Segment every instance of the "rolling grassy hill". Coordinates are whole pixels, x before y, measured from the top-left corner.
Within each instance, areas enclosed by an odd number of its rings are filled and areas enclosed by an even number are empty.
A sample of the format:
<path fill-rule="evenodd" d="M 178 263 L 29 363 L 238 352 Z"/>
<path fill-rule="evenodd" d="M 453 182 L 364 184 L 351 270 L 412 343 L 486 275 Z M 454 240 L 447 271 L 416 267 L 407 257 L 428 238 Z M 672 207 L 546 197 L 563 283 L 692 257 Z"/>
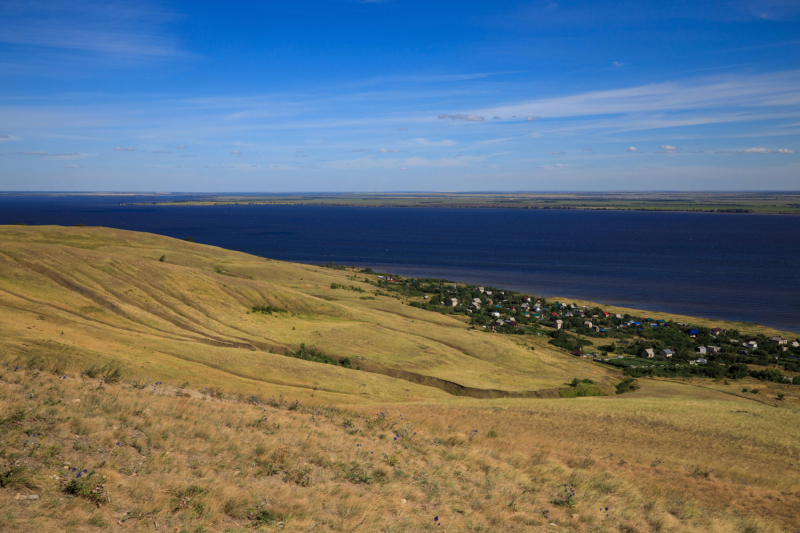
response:
<path fill-rule="evenodd" d="M 6 226 L 0 232 L 0 530 L 250 531 L 256 529 L 303 531 L 793 531 L 800 528 L 798 386 L 753 381 L 641 380 L 635 393 L 612 395 L 621 373 L 568 355 L 537 337 L 492 334 L 472 329 L 461 319 L 413 308 L 400 298 L 377 295 L 363 274 L 276 261 L 159 236 L 110 229 Z M 575 378 L 592 379 L 607 396 L 566 399 L 557 396 Z M 303 346 L 340 364 L 324 364 L 293 357 Z M 257 305 L 274 312 L 252 312 Z"/>

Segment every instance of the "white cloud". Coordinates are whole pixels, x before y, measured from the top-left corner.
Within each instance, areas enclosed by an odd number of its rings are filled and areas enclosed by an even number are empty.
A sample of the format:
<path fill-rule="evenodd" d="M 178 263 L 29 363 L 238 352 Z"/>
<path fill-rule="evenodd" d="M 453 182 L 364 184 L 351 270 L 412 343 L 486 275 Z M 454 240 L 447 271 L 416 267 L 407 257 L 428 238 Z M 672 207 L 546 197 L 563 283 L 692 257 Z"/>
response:
<path fill-rule="evenodd" d="M 481 162 L 486 160 L 488 156 L 462 156 L 460 157 L 448 157 L 436 159 L 432 159 L 417 157 L 412 157 L 404 159 L 375 159 L 371 157 L 364 157 L 355 159 L 331 161 L 323 165 L 327 168 L 350 170 L 377 169 L 375 168 L 394 169 L 417 167 L 432 167 L 436 168 L 457 167 L 466 167 L 473 163 Z"/>
<path fill-rule="evenodd" d="M 678 148 L 674 146 L 670 145 L 661 145 L 660 149 L 662 152 L 669 153 L 678 153 Z"/>
<path fill-rule="evenodd" d="M 493 116 L 493 118 L 491 119 L 496 120 L 501 120 L 503 119 L 499 116 Z"/>
<path fill-rule="evenodd" d="M 2 134 L 4 135 L 0 135 L 0 142 L 4 142 L 13 141 L 19 140 L 19 138 L 12 135 L 6 134 Z"/>
<path fill-rule="evenodd" d="M 711 108 L 800 105 L 800 70 L 744 77 L 740 76 L 710 77 L 677 82 L 671 82 L 592 92 L 487 108 L 479 111 L 480 115 L 499 116 L 522 115 L 556 117 L 603 115 Z"/>
<path fill-rule="evenodd" d="M 115 146 L 114 151 L 119 152 L 131 152 L 136 151 L 136 149 L 132 147 L 125 148 L 121 147 L 116 147 Z"/>
<path fill-rule="evenodd" d="M 250 171 L 256 169 L 261 168 L 260 165 L 254 164 L 246 164 L 242 163 L 240 164 L 234 164 L 214 165 L 216 164 L 205 165 L 204 168 L 213 169 L 236 169 L 244 171 Z"/>
<path fill-rule="evenodd" d="M 378 151 L 382 153 L 399 153 L 399 150 L 395 149 L 388 149 L 382 148 L 378 150 Z"/>
<path fill-rule="evenodd" d="M 65 168 L 69 168 L 73 169 L 80 168 L 80 166 L 79 165 L 71 164 L 70 165 L 66 165 L 62 166 Z"/>
<path fill-rule="evenodd" d="M 484 121 L 484 118 L 485 117 L 471 114 L 454 114 L 456 115 L 439 114 L 438 117 L 440 119 L 461 120 L 468 121 L 475 121 L 479 122 Z"/>
<path fill-rule="evenodd" d="M 563 151 L 552 151 L 547 153 L 549 155 L 563 155 L 566 153 Z"/>
<path fill-rule="evenodd" d="M 234 155 L 240 155 L 244 152 L 240 151 L 231 151 L 231 154 Z"/>
<path fill-rule="evenodd" d="M 793 154 L 796 152 L 794 150 L 782 148 L 780 149 L 769 149 L 761 147 L 755 147 L 753 148 L 748 148 L 736 150 L 720 150 L 714 153 L 731 154 Z"/>
<path fill-rule="evenodd" d="M 559 164 L 551 165 L 544 165 L 539 167 L 547 170 L 560 169 L 574 168 L 576 166 L 572 164 L 565 164 L 557 163 Z"/>
<path fill-rule="evenodd" d="M 424 138 L 414 138 L 413 141 L 418 144 L 425 146 L 452 146 L 457 144 L 454 140 L 447 139 L 440 141 L 432 141 L 428 139 Z"/>
<path fill-rule="evenodd" d="M 631 146 L 627 148 L 628 153 L 629 152 L 638 152 L 638 148 Z"/>
<path fill-rule="evenodd" d="M 0 36 L 0 42 L 29 48 L 22 51 L 31 54 L 31 47 L 77 51 L 110 58 L 142 59 L 186 56 L 177 47 L 177 41 L 164 30 L 164 25 L 177 19 L 176 14 L 150 2 L 133 3 L 120 1 L 97 2 L 76 0 L 71 2 L 54 3 L 40 2 L 5 2 L 0 5 L 0 12 L 4 23 Z M 58 57 L 63 61 L 64 55 Z"/>
<path fill-rule="evenodd" d="M 528 116 L 526 117 L 526 121 L 532 121 L 530 122 L 537 120 L 538 117 Z"/>
<path fill-rule="evenodd" d="M 613 67 L 618 68 L 622 67 L 624 64 L 624 63 L 616 61 L 613 61 L 611 64 Z"/>
<path fill-rule="evenodd" d="M 175 148 L 177 149 L 184 149 L 187 147 L 184 145 L 180 145 Z"/>
<path fill-rule="evenodd" d="M 49 159 L 58 159 L 62 160 L 67 159 L 78 159 L 88 157 L 92 157 L 97 154 L 77 153 L 62 153 L 52 154 L 42 151 L 21 151 L 15 153 L 18 155 L 28 155 L 41 157 L 45 157 Z"/>

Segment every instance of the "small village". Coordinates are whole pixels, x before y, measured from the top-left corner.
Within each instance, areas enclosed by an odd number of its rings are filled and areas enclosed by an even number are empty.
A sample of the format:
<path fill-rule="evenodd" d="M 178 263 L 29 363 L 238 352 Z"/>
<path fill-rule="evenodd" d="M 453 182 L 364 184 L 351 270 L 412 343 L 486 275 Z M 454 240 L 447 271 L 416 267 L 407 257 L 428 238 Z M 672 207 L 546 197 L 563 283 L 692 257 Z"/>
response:
<path fill-rule="evenodd" d="M 608 312 L 599 307 L 589 307 L 497 288 L 455 283 L 446 280 L 423 278 L 418 279 L 382 274 L 375 283 L 379 288 L 412 298 L 410 305 L 430 311 L 467 317 L 472 327 L 494 333 L 514 335 L 530 335 L 550 337 L 549 343 L 577 356 L 621 368 L 628 376 L 739 378 L 747 376 L 774 382 L 791 382 L 792 378 L 783 373 L 800 373 L 800 336 L 793 338 L 746 334 L 735 329 L 710 328 L 660 319 Z"/>

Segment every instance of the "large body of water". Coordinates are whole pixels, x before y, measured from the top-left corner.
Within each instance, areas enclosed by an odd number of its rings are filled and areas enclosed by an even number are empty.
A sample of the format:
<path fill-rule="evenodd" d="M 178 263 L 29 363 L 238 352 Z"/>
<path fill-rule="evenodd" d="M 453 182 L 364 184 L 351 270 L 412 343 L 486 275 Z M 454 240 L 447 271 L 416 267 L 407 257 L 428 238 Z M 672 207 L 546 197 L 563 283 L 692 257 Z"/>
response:
<path fill-rule="evenodd" d="M 578 298 L 609 304 L 736 321 L 754 322 L 800 333 L 800 217 L 782 216 L 652 212 L 556 210 L 383 208 L 290 206 L 223 206 L 195 207 L 119 206 L 119 201 L 149 201 L 149 198 L 88 197 L 5 197 L 0 197 L 0 224 L 12 223 L 74 225 L 79 223 L 155 233 L 283 260 L 316 263 L 332 262 L 362 266 L 408 275 L 426 275 L 526 291 L 536 295 Z"/>

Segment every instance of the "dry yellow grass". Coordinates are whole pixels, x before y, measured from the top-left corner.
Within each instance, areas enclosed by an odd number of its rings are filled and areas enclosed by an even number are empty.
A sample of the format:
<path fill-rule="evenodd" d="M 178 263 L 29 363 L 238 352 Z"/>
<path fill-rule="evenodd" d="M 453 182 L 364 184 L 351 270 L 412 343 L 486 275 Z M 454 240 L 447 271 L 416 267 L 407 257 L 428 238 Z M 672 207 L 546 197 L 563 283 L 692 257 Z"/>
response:
<path fill-rule="evenodd" d="M 353 358 L 380 368 L 398 368 L 476 388 L 523 391 L 553 388 L 579 375 L 611 384 L 614 373 L 563 355 L 541 343 L 535 354 L 516 339 L 470 330 L 462 321 L 410 307 L 395 299 L 377 295 L 374 300 L 361 300 L 363 293 L 329 288 L 333 281 L 370 290 L 372 286 L 347 279 L 352 273 L 275 261 L 153 235 L 98 228 L 0 227 L 0 323 L 7 350 L 21 354 L 33 350 L 81 360 L 118 360 L 129 368 L 163 381 L 203 379 L 214 374 L 229 389 L 251 387 L 251 381 L 318 390 L 333 397 L 350 396 L 406 400 L 441 397 L 438 391 L 370 374 L 353 380 L 351 372 L 290 359 L 269 353 L 296 349 L 301 343 L 321 349 L 331 356 Z M 250 307 L 261 304 L 284 308 L 291 312 L 275 315 L 247 314 Z"/>
<path fill-rule="evenodd" d="M 297 349 L 301 342 L 374 369 L 399 369 L 476 388 L 510 391 L 552 390 L 577 377 L 590 377 L 610 388 L 622 376 L 600 365 L 566 356 L 539 338 L 517 338 L 471 330 L 461 320 L 413 308 L 394 298 L 360 299 L 365 293 L 330 289 L 331 282 L 374 289 L 351 278 L 354 273 L 279 262 L 157 236 L 97 228 L 2 227 L 0 241 L 0 485 L 0 531 L 71 530 L 249 531 L 254 529 L 298 531 L 648 531 L 780 532 L 800 530 L 798 467 L 800 459 L 800 400 L 796 386 L 701 380 L 640 380 L 641 389 L 621 396 L 560 399 L 458 397 L 436 388 L 378 374 L 299 360 L 274 353 Z M 94 365 L 120 366 L 122 381 L 109 384 L 81 373 Z M 275 315 L 248 314 L 250 306 L 264 304 L 289 310 Z M 95 471 L 86 487 L 68 483 L 79 479 L 71 467 Z M 564 503 L 564 485 L 577 491 Z M 743 386 L 760 388 L 759 394 L 741 393 Z M 16 499 L 35 492 L 39 499 Z"/>
<path fill-rule="evenodd" d="M 689 467 L 663 456 L 661 464 L 647 453 L 676 444 L 689 435 L 700 440 L 683 451 L 688 455 L 725 431 L 716 423 L 703 430 L 681 420 L 674 408 L 664 416 L 641 399 L 616 411 L 590 401 L 507 400 L 498 405 L 405 406 L 358 414 L 339 408 L 295 404 L 287 399 L 255 403 L 249 399 L 225 398 L 155 384 L 140 389 L 123 384 L 107 384 L 60 369 L 56 375 L 34 362 L 27 368 L 2 367 L 0 374 L 2 476 L 15 467 L 32 487 L 13 485 L 0 490 L 0 530 L 238 531 L 283 529 L 289 531 L 543 531 L 557 529 L 568 531 L 788 531 L 800 525 L 796 514 L 797 494 L 780 486 L 766 487 L 711 471 L 714 461 Z M 735 440 L 757 443 L 761 428 L 743 429 Z M 707 424 L 721 413 L 710 400 L 711 412 L 701 420 Z M 31 493 L 41 496 L 37 500 L 18 499 Z M 665 437 L 662 445 L 650 443 L 659 435 Z M 755 417 L 767 412 L 753 409 Z M 722 450 L 735 444 L 720 443 Z"/>

